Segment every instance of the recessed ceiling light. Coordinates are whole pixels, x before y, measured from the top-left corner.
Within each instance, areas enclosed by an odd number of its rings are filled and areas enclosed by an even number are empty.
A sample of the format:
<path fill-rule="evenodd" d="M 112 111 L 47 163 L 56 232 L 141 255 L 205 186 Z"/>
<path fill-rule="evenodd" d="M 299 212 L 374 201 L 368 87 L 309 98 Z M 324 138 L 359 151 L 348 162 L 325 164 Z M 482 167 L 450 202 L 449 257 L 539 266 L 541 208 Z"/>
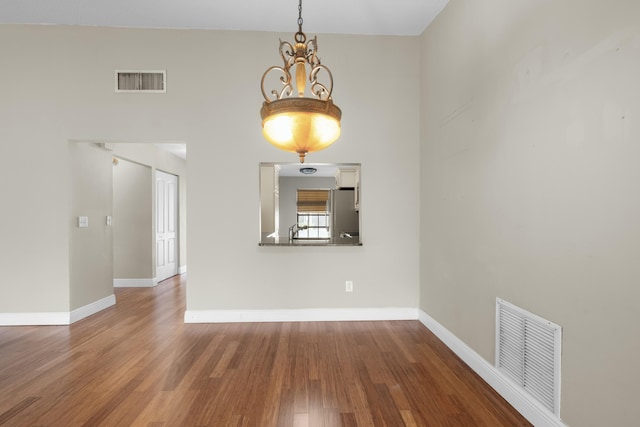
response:
<path fill-rule="evenodd" d="M 300 173 L 307 175 L 315 174 L 317 171 L 317 169 L 312 167 L 304 167 L 299 169 Z"/>

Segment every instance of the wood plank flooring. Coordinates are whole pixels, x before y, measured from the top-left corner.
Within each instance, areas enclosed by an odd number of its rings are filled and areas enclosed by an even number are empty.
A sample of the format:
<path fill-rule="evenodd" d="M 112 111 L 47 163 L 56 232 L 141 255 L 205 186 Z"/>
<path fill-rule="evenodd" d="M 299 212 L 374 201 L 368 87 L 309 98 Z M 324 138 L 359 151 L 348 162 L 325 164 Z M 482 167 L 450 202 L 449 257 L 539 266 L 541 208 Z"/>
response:
<path fill-rule="evenodd" d="M 155 288 L 116 288 L 117 305 L 70 326 L 0 327 L 0 425 L 10 426 L 301 426 L 529 426 L 527 422 L 418 321 L 209 324 L 184 324 L 185 283 L 179 276 L 165 281 Z"/>

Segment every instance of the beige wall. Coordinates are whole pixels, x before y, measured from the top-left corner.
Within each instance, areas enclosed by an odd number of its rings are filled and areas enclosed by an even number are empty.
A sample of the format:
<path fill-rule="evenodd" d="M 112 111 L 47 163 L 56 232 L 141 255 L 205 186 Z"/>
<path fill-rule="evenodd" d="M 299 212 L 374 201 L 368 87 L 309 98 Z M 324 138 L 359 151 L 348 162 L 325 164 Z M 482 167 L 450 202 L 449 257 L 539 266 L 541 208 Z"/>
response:
<path fill-rule="evenodd" d="M 114 279 L 152 279 L 155 275 L 153 257 L 154 238 L 152 221 L 153 217 L 153 172 L 151 167 L 132 162 L 119 158 L 117 164 L 113 166 L 113 208 L 114 216 L 113 235 L 113 253 L 114 257 L 113 272 Z"/>
<path fill-rule="evenodd" d="M 4 158 L 12 159 L 2 171 L 0 190 L 14 205 L 3 212 L 0 252 L 10 267 L 0 287 L 0 312 L 68 310 L 69 293 L 68 224 L 72 217 L 68 205 L 67 140 L 116 141 L 185 141 L 188 146 L 189 227 L 187 241 L 189 255 L 187 305 L 189 310 L 372 307 L 418 307 L 418 231 L 419 145 L 418 38 L 319 35 L 319 55 L 335 76 L 334 100 L 344 111 L 342 137 L 334 146 L 309 156 L 309 162 L 362 162 L 362 230 L 366 240 L 363 247 L 341 248 L 258 248 L 258 162 L 295 162 L 295 154 L 281 152 L 266 142 L 261 135 L 259 111 L 262 101 L 259 85 L 262 72 L 279 61 L 277 50 L 278 38 L 291 39 L 294 35 L 241 32 L 148 30 L 42 26 L 4 25 L 0 27 L 0 49 L 3 53 L 0 145 Z M 167 69 L 167 94 L 114 94 L 113 72 L 117 69 Z M 354 280 L 354 293 L 344 293 L 344 280 Z M 398 229 L 398 211 L 402 216 L 402 229 Z M 309 270 L 309 263 L 326 268 Z"/>
<path fill-rule="evenodd" d="M 112 216 L 112 188 L 111 153 L 91 143 L 68 143 L 69 152 L 70 194 L 68 230 L 69 234 L 70 310 L 74 310 L 113 295 L 113 229 L 107 222 L 107 216 Z M 79 228 L 78 223 L 78 216 L 87 216 L 89 223 L 87 228 Z M 34 299 L 39 299 L 34 295 Z"/>
<path fill-rule="evenodd" d="M 572 426 L 637 425 L 640 369 L 638 365 L 640 312 L 640 225 L 639 161 L 640 157 L 640 3 L 634 0 L 601 2 L 569 1 L 453 0 L 422 36 L 421 89 L 421 308 L 493 364 L 494 356 L 494 298 L 501 297 L 561 325 L 564 333 L 562 364 L 562 418 Z"/>
<path fill-rule="evenodd" d="M 261 236 L 273 233 L 276 229 L 276 224 L 275 220 L 277 211 L 276 208 L 276 204 L 278 187 L 276 171 L 274 165 L 260 165 L 260 218 L 261 224 L 260 228 Z"/>
<path fill-rule="evenodd" d="M 307 162 L 345 162 L 362 163 L 362 232 L 365 239 L 363 247 L 337 248 L 299 248 L 257 247 L 258 221 L 257 213 L 259 162 L 296 162 L 295 154 L 278 151 L 263 140 L 258 113 L 262 98 L 259 92 L 259 81 L 264 70 L 278 61 L 277 38 L 290 39 L 293 35 L 235 33 L 225 46 L 208 46 L 206 52 L 216 52 L 216 62 L 234 57 L 233 71 L 221 85 L 206 98 L 211 101 L 206 110 L 197 114 L 210 125 L 210 135 L 189 143 L 189 282 L 187 304 L 190 310 L 235 309 L 266 309 L 370 307 L 418 307 L 418 201 L 416 197 L 419 182 L 418 145 L 418 39 L 407 37 L 368 37 L 319 35 L 319 55 L 335 76 L 334 101 L 343 109 L 342 136 L 332 147 L 308 156 Z M 354 280 L 354 294 L 345 294 L 345 280 Z M 239 58 L 234 50 L 248 46 L 251 54 Z M 402 216 L 403 227 L 398 227 L 398 213 Z M 207 79 L 217 72 L 214 67 Z"/>

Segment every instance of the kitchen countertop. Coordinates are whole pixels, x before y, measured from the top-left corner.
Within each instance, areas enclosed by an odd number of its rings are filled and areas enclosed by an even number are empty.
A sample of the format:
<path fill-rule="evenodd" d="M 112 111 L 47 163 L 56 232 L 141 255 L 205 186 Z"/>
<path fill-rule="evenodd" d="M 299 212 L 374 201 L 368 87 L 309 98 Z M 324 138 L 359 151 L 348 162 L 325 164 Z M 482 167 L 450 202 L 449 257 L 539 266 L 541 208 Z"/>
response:
<path fill-rule="evenodd" d="M 286 238 L 281 238 L 276 241 L 276 238 L 268 237 L 264 236 L 258 244 L 261 246 L 334 246 L 362 246 L 358 236 L 351 238 L 323 239 L 313 240 L 299 239 L 295 239 L 292 241 Z"/>

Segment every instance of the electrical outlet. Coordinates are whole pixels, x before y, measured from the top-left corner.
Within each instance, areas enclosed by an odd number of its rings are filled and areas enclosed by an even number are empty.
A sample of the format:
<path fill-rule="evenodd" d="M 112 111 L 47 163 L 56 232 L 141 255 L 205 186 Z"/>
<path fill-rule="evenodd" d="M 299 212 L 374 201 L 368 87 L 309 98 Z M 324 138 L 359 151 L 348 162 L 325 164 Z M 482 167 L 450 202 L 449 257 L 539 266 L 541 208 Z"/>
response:
<path fill-rule="evenodd" d="M 89 221 L 88 216 L 79 216 L 78 219 L 78 227 L 81 228 L 88 228 L 89 226 Z"/>
<path fill-rule="evenodd" d="M 348 292 L 353 292 L 353 281 L 346 281 L 345 284 L 345 291 Z"/>

